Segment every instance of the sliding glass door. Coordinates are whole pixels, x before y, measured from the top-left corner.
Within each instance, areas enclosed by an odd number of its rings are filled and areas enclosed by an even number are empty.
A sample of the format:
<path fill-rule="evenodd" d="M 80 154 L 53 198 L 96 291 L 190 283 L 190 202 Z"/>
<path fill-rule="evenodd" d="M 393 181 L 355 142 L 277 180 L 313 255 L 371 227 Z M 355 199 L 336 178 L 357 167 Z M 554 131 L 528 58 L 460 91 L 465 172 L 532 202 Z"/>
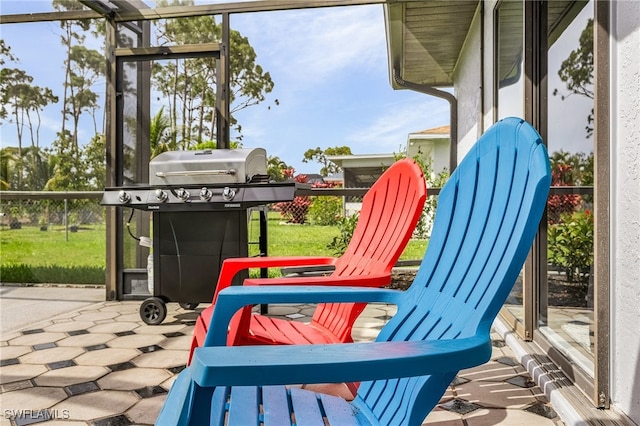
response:
<path fill-rule="evenodd" d="M 608 278 L 594 273 L 596 219 L 601 208 L 596 201 L 597 182 L 608 182 L 608 166 L 595 171 L 596 154 L 608 153 L 608 137 L 597 138 L 596 119 L 607 103 L 608 94 L 602 94 L 595 104 L 595 58 L 594 29 L 598 21 L 595 12 L 602 1 L 503 1 L 497 3 L 494 13 L 494 120 L 513 115 L 524 117 L 538 129 L 548 147 L 553 176 L 546 214 L 526 265 L 502 312 L 502 317 L 524 340 L 537 342 L 544 352 L 599 406 L 607 405 L 598 389 L 609 378 L 605 362 L 608 358 L 606 336 L 602 328 L 607 323 L 608 307 L 602 295 L 608 295 Z M 600 220 L 599 230 L 608 230 L 608 219 Z M 602 338 L 598 344 L 598 325 Z"/>

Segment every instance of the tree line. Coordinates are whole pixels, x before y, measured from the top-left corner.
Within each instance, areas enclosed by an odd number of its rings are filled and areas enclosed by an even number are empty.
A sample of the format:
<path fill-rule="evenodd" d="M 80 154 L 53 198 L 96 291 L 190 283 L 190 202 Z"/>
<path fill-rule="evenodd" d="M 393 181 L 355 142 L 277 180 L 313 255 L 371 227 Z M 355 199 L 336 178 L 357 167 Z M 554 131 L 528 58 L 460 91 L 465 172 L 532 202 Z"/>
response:
<path fill-rule="evenodd" d="M 103 96 L 95 90 L 98 82 L 104 81 L 106 66 L 105 51 L 88 48 L 88 38 L 105 40 L 105 20 L 59 20 L 59 37 L 65 53 L 63 61 L 64 77 L 60 83 L 61 91 L 37 85 L 33 76 L 19 67 L 19 59 L 4 40 L 0 39 L 0 122 L 16 134 L 17 145 L 0 149 L 0 190 L 30 190 L 75 191 L 104 189 L 106 177 L 105 160 L 105 113 Z M 154 95 L 165 105 L 151 118 L 148 133 L 153 156 L 167 150 L 192 149 L 215 146 L 216 65 L 214 58 L 194 58 L 151 62 L 151 84 Z M 247 38 L 231 30 L 230 80 L 231 124 L 239 136 L 235 146 L 241 143 L 241 126 L 234 116 L 237 111 L 261 103 L 274 86 L 271 76 L 257 62 L 257 55 Z M 177 45 L 219 42 L 221 38 L 221 26 L 213 15 L 200 17 L 159 20 L 154 25 L 155 37 L 159 45 Z M 41 140 L 42 114 L 46 107 L 61 104 L 60 126 L 53 140 Z M 52 0 L 55 11 L 79 10 L 86 7 L 75 0 Z M 191 6 L 194 0 L 160 0 L 157 6 Z M 125 31 L 118 33 L 118 46 L 135 46 Z M 135 96 L 135 85 L 125 79 L 124 90 Z M 132 149 L 125 153 L 125 164 L 136 154 Z M 132 126 L 132 118 L 125 118 L 125 126 Z M 86 126 L 86 119 L 93 125 Z"/>
<path fill-rule="evenodd" d="M 18 67 L 19 59 L 4 40 L 0 39 L 0 121 L 4 127 L 15 129 L 17 146 L 0 148 L 0 190 L 102 190 L 105 185 L 105 114 L 102 97 L 95 89 L 96 84 L 104 79 L 105 65 L 105 52 L 87 47 L 87 38 L 105 39 L 104 20 L 59 20 L 59 39 L 65 53 L 62 65 L 65 70 L 60 93 L 51 88 L 39 86 L 28 72 Z M 154 92 L 164 105 L 150 118 L 149 139 L 152 157 L 166 150 L 215 148 L 215 115 L 217 71 L 214 58 L 195 58 L 151 62 L 151 82 Z M 259 65 L 256 53 L 248 39 L 237 31 L 231 30 L 230 79 L 231 125 L 238 136 L 231 146 L 240 146 L 242 139 L 242 125 L 233 117 L 236 111 L 262 103 L 275 86 L 270 74 Z M 154 24 L 155 38 L 159 45 L 177 45 L 219 42 L 221 38 L 221 26 L 213 15 L 199 17 L 159 20 Z M 580 47 L 565 60 L 559 73 L 569 93 L 590 97 L 593 77 L 592 21 L 588 21 L 580 37 Z M 314 161 L 322 165 L 320 173 L 325 176 L 341 171 L 326 156 L 351 154 L 350 148 L 342 147 L 309 149 L 304 155 L 304 162 Z M 62 107 L 58 130 L 54 140 L 41 141 L 42 112 L 48 107 L 59 103 Z M 290 166 L 278 157 L 268 157 L 268 170 L 274 180 L 285 180 L 293 173 Z M 74 0 L 53 0 L 52 5 L 56 11 L 78 10 L 86 6 Z M 194 5 L 194 0 L 159 0 L 157 7 Z M 118 33 L 119 46 L 135 46 L 134 41 L 123 32 Z M 80 131 L 81 122 L 89 118 L 93 128 L 89 133 Z M 125 118 L 125 125 L 134 133 L 136 117 Z M 130 147 L 125 153 L 125 163 L 132 161 L 136 154 Z M 134 84 L 124 81 L 124 91 L 135 94 Z M 591 136 L 593 119 L 590 114 L 586 128 L 587 136 Z"/>

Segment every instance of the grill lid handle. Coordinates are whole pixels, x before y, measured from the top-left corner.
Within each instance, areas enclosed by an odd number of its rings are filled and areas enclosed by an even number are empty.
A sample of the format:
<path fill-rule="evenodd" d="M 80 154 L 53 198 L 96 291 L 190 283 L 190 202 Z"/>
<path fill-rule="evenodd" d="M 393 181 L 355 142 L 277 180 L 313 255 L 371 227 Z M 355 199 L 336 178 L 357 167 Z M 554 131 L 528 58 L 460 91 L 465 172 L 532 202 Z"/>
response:
<path fill-rule="evenodd" d="M 159 171 L 155 173 L 156 177 L 163 178 L 174 176 L 192 176 L 215 175 L 235 175 L 237 170 L 233 169 L 224 170 L 220 169 L 221 170 L 204 170 L 182 171 L 171 171 L 165 172 Z"/>

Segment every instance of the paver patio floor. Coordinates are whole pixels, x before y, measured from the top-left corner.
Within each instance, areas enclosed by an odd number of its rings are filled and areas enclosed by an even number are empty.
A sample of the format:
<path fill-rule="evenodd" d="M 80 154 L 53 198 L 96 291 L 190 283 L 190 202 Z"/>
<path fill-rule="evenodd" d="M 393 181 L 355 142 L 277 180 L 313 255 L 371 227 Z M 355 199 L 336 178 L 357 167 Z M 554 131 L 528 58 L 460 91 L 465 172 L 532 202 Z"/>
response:
<path fill-rule="evenodd" d="M 168 316 L 160 326 L 149 326 L 142 322 L 138 313 L 140 302 L 99 302 L 2 335 L 0 341 L 0 405 L 3 413 L 0 425 L 46 424 L 51 425 L 147 425 L 153 424 L 176 374 L 185 368 L 194 322 L 203 305 L 195 311 L 184 310 L 176 304 L 168 304 Z M 558 425 L 562 423 L 545 397 L 497 334 L 494 334 L 494 353 L 490 362 L 482 366 L 460 372 L 436 408 L 425 420 L 425 425 Z M 358 321 L 354 333 L 355 340 L 371 340 L 393 312 L 393 307 L 382 305 L 368 306 Z M 312 306 L 296 305 L 290 306 L 270 307 L 269 313 L 304 322 L 313 311 Z"/>

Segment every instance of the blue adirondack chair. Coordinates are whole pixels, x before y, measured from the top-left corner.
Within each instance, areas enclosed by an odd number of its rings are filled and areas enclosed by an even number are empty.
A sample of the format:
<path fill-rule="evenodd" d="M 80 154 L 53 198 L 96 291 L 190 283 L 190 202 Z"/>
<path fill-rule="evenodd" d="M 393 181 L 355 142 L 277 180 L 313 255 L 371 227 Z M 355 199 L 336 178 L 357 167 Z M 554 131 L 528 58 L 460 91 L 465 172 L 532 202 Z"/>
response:
<path fill-rule="evenodd" d="M 534 238 L 546 201 L 551 180 L 547 152 L 537 132 L 523 120 L 509 117 L 491 126 L 465 157 L 440 193 L 432 235 L 424 259 L 410 288 L 404 292 L 382 289 L 318 287 L 231 287 L 220 292 L 204 347 L 196 349 L 191 365 L 180 373 L 169 392 L 157 423 L 161 425 L 250 425 L 325 425 L 419 425 L 438 402 L 459 370 L 486 363 L 491 355 L 490 327 L 518 276 Z M 311 303 L 316 302 L 377 302 L 397 304 L 397 313 L 383 328 L 375 342 L 346 344 L 226 347 L 227 327 L 234 312 L 246 305 L 264 303 Z M 304 383 L 353 382 L 362 381 L 354 400 L 349 402 L 338 397 L 320 394 L 287 385 Z"/>

